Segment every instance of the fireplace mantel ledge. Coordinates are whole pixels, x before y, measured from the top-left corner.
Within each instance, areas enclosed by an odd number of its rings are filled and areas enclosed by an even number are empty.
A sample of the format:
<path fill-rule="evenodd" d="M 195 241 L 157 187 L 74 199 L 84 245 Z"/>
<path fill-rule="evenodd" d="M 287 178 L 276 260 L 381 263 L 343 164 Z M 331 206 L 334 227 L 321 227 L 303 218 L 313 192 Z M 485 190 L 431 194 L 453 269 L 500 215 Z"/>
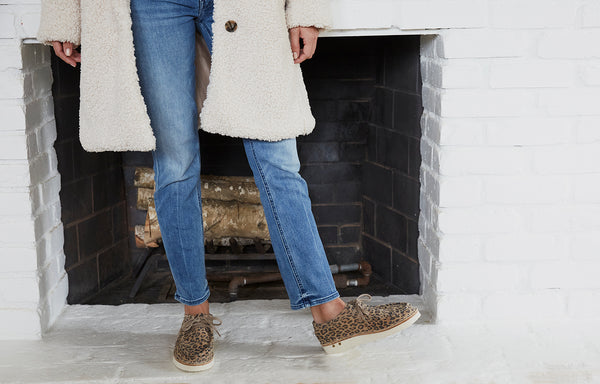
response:
<path fill-rule="evenodd" d="M 391 35 L 417 35 L 438 33 L 438 29 L 459 28 L 480 28 L 488 26 L 486 2 L 478 0 L 362 0 L 331 0 L 331 6 L 333 17 L 333 29 L 321 33 L 322 37 L 345 36 Z M 39 20 L 39 5 L 32 3 L 28 9 L 28 17 L 21 18 L 22 30 L 26 32 L 22 39 L 23 43 L 39 43 L 31 33 L 38 30 Z"/>

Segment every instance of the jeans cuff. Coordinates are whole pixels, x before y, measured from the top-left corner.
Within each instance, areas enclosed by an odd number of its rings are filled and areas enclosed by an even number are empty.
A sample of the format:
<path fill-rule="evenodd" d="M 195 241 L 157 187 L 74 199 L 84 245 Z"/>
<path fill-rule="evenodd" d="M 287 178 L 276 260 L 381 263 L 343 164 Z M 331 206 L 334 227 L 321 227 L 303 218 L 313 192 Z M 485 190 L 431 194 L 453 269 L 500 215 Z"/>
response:
<path fill-rule="evenodd" d="M 190 300 L 182 298 L 178 293 L 175 293 L 174 298 L 182 304 L 190 306 L 197 305 L 201 304 L 207 300 L 210 295 L 210 294 L 209 290 L 206 294 L 204 294 L 202 298 L 193 300 Z"/>
<path fill-rule="evenodd" d="M 292 304 L 290 305 L 292 310 L 297 310 L 307 308 L 325 303 L 333 300 L 340 297 L 339 293 L 340 292 L 336 291 L 324 297 L 319 298 L 310 300 L 305 300 L 304 298 L 300 304 Z"/>

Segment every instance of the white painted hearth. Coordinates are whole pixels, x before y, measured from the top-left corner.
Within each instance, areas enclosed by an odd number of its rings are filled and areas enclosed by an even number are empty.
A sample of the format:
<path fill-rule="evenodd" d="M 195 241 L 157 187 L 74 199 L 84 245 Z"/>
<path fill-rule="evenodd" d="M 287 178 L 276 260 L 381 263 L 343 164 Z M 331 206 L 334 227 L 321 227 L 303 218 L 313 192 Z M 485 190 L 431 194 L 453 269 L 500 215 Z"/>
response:
<path fill-rule="evenodd" d="M 600 113 L 596 103 L 600 96 L 600 3 L 586 0 L 332 0 L 336 28 L 322 37 L 393 34 L 421 35 L 421 64 L 423 80 L 422 152 L 419 254 L 422 298 L 435 323 L 498 321 L 529 320 L 548 318 L 600 318 L 600 219 Z M 34 41 L 39 15 L 38 0 L 9 0 L 0 4 L 0 269 L 0 339 L 40 338 L 66 306 L 67 277 L 64 271 L 63 230 L 60 215 L 60 180 L 53 143 L 56 137 L 51 91 L 50 50 Z"/>

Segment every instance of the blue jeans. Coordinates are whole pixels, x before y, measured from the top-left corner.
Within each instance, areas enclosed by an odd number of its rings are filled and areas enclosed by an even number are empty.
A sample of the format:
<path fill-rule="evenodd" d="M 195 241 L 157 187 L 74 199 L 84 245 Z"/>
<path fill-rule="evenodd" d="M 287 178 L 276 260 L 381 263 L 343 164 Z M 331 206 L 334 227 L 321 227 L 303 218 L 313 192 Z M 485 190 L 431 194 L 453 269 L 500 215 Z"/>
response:
<path fill-rule="evenodd" d="M 141 89 L 157 142 L 156 149 L 152 151 L 155 183 L 154 200 L 163 242 L 176 287 L 175 300 L 187 305 L 201 304 L 210 296 L 205 269 L 200 170 L 200 154 L 198 128 L 198 111 L 195 99 L 195 34 L 197 29 L 202 34 L 212 55 L 213 0 L 131 0 L 132 23 L 136 60 Z M 243 139 L 244 148 L 259 191 L 278 265 L 293 309 L 299 309 L 324 303 L 339 298 L 312 212 L 306 183 L 299 173 L 300 166 L 295 138 L 275 142 L 247 139 Z"/>

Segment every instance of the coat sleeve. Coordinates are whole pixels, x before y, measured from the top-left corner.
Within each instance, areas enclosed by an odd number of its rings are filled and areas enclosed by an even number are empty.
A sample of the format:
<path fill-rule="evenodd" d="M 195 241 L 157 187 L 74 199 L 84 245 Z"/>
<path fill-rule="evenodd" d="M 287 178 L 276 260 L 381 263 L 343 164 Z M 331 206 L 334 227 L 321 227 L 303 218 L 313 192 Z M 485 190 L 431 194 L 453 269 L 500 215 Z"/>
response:
<path fill-rule="evenodd" d="M 80 0 L 41 0 L 41 14 L 40 23 L 36 38 L 40 42 L 46 45 L 51 45 L 51 41 L 71 42 L 76 45 L 80 45 L 81 33 L 81 23 Z"/>
<path fill-rule="evenodd" d="M 313 26 L 321 30 L 328 29 L 332 27 L 330 0 L 286 0 L 285 6 L 287 29 L 299 26 Z"/>

